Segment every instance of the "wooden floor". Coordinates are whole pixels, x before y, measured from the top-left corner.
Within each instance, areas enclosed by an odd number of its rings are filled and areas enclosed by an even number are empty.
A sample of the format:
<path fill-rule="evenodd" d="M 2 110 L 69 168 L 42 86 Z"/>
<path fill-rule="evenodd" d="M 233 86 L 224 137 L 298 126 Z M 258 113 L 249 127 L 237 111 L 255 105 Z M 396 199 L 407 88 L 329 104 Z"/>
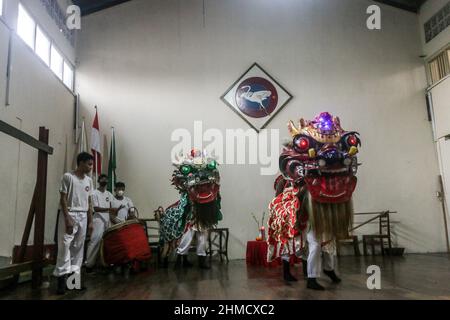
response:
<path fill-rule="evenodd" d="M 223 300 L 236 299 L 240 300 L 331 299 L 441 299 L 450 300 L 450 255 L 440 254 L 429 254 L 425 255 L 407 255 L 403 257 L 341 257 L 339 263 L 339 268 L 343 283 L 335 285 L 325 278 L 319 280 L 328 290 L 323 292 L 307 290 L 305 281 L 301 276 L 301 266 L 296 266 L 294 271 L 300 281 L 293 284 L 285 284 L 281 279 L 281 268 L 246 267 L 245 261 L 231 261 L 228 265 L 213 261 L 213 270 L 201 271 L 195 267 L 188 270 L 153 270 L 126 278 L 119 274 L 114 274 L 86 276 L 86 284 L 89 289 L 84 293 L 70 293 L 63 297 L 54 296 L 54 280 L 50 288 L 32 292 L 29 284 L 22 284 L 12 292 L 0 292 L 0 299 L 99 299 L 146 300 L 173 299 L 190 300 L 200 299 Z M 368 266 L 376 264 L 381 268 L 382 290 L 369 290 L 366 285 L 367 277 L 366 270 Z"/>

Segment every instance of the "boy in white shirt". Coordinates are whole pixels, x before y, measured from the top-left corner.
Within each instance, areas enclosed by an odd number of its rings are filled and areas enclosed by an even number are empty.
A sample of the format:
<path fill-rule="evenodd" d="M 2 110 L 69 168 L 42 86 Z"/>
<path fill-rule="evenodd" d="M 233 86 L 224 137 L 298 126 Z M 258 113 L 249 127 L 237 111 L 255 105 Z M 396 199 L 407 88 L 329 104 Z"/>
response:
<path fill-rule="evenodd" d="M 117 182 L 115 185 L 115 197 L 112 202 L 112 208 L 118 209 L 117 216 L 114 222 L 119 223 L 124 222 L 130 219 L 136 219 L 135 212 L 135 208 L 133 203 L 130 198 L 124 196 L 126 185 L 122 182 Z"/>
<path fill-rule="evenodd" d="M 114 197 L 110 192 L 106 190 L 108 183 L 108 176 L 103 174 L 98 177 L 99 188 L 93 192 L 92 200 L 94 213 L 93 220 L 93 232 L 89 242 L 87 250 L 86 269 L 87 273 L 91 273 L 96 264 L 102 238 L 104 233 L 110 226 L 110 215 L 116 216 L 120 208 L 114 209 L 111 206 Z"/>
<path fill-rule="evenodd" d="M 92 234 L 92 207 L 91 198 L 93 190 L 93 184 L 92 179 L 88 176 L 93 168 L 93 156 L 88 153 L 80 153 L 77 158 L 77 170 L 63 175 L 60 190 L 60 200 L 61 210 L 58 225 L 58 247 L 57 260 L 54 274 L 57 278 L 57 294 L 64 295 L 67 284 L 66 279 L 67 275 L 74 273 L 80 275 L 83 258 L 86 234 Z"/>

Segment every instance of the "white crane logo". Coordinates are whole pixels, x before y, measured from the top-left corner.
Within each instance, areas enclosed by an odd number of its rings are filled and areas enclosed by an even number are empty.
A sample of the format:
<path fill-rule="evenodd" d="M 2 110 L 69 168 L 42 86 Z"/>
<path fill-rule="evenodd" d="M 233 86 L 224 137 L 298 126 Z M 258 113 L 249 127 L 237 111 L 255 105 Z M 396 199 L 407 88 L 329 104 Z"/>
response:
<path fill-rule="evenodd" d="M 247 91 L 241 93 L 239 96 L 240 99 L 244 99 L 251 102 L 258 103 L 260 107 L 266 114 L 268 116 L 270 115 L 263 103 L 265 101 L 270 97 L 271 97 L 272 93 L 271 91 L 265 90 L 254 92 L 251 91 L 251 86 L 246 85 L 248 86 L 243 86 L 242 89 L 244 90 L 246 89 Z"/>

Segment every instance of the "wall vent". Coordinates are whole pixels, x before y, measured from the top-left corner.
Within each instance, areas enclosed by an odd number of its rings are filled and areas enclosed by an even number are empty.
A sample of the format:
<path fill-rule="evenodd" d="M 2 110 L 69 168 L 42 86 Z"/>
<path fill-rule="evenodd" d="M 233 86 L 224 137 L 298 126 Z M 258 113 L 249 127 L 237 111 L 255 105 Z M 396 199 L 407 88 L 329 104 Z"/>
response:
<path fill-rule="evenodd" d="M 450 25 L 450 0 L 445 6 L 434 15 L 426 22 L 424 26 L 425 30 L 425 37 L 426 43 L 430 42 L 434 38 Z"/>

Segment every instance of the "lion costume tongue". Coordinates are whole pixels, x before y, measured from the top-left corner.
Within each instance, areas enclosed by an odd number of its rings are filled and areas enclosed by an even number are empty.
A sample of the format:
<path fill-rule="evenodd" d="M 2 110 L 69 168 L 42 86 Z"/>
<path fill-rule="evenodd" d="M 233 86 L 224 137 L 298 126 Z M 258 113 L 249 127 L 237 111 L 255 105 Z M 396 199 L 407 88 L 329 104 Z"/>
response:
<path fill-rule="evenodd" d="M 357 181 L 356 177 L 352 176 L 335 176 L 327 177 L 323 176 L 321 177 L 306 177 L 305 180 L 307 188 L 313 200 L 319 203 L 344 203 L 350 201 L 353 193 L 356 187 Z"/>
<path fill-rule="evenodd" d="M 189 196 L 191 200 L 195 203 L 205 204 L 216 200 L 217 196 L 219 192 L 219 187 L 220 186 L 215 183 L 204 183 L 192 187 L 188 190 Z"/>

